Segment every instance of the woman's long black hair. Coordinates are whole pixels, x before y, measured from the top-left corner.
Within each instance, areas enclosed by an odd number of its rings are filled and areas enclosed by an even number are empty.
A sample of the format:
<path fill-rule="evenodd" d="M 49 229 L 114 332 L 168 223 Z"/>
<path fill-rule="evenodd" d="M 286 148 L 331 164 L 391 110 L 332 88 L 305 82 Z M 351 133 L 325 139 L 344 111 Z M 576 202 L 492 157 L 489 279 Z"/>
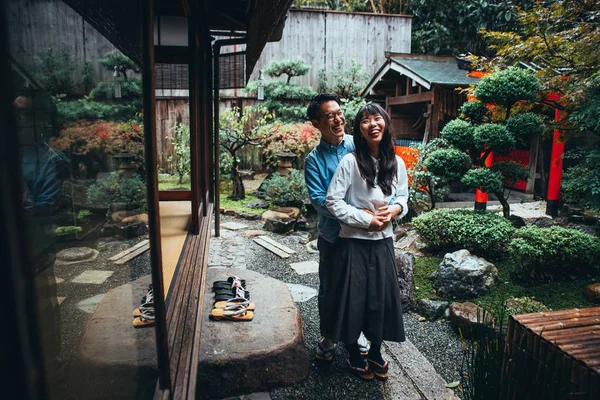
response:
<path fill-rule="evenodd" d="M 370 187 L 375 187 L 375 181 L 379 185 L 382 191 L 386 195 L 390 195 L 392 191 L 392 185 L 397 173 L 397 165 L 394 148 L 392 130 L 390 117 L 382 107 L 374 103 L 363 106 L 358 112 L 354 120 L 353 133 L 356 148 L 355 153 L 359 170 L 362 177 Z M 385 130 L 379 148 L 379 172 L 376 171 L 375 163 L 371 157 L 367 143 L 360 131 L 360 123 L 363 118 L 377 114 L 381 115 L 385 122 Z"/>

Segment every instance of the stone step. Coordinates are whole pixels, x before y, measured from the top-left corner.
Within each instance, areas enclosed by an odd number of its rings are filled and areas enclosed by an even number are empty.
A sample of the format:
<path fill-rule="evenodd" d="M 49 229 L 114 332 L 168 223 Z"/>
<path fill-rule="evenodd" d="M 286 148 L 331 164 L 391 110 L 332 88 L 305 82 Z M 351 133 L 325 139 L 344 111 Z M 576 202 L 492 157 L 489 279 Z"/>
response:
<path fill-rule="evenodd" d="M 201 339 L 197 386 L 202 389 L 197 392 L 198 398 L 224 398 L 238 394 L 266 391 L 274 387 L 294 384 L 303 380 L 308 376 L 310 363 L 309 356 L 304 344 L 302 318 L 286 285 L 282 282 L 253 271 L 212 267 L 207 269 L 206 287 L 202 320 Z M 215 280 L 225 280 L 232 275 L 236 275 L 247 281 L 247 289 L 250 293 L 250 300 L 257 305 L 253 320 L 248 322 L 230 321 L 211 321 L 209 316 L 214 304 L 212 284 Z"/>

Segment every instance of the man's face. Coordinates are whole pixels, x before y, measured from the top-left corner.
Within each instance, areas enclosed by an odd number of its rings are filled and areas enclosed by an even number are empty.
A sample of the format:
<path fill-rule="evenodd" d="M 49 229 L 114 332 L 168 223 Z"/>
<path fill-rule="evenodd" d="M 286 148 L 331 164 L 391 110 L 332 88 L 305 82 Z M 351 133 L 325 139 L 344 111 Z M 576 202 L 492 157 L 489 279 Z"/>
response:
<path fill-rule="evenodd" d="M 342 111 L 339 105 L 336 101 L 331 100 L 326 102 L 321 105 L 317 118 L 311 121 L 314 127 L 318 129 L 321 133 L 323 140 L 329 144 L 337 146 L 343 139 L 345 123 L 345 119 Z"/>

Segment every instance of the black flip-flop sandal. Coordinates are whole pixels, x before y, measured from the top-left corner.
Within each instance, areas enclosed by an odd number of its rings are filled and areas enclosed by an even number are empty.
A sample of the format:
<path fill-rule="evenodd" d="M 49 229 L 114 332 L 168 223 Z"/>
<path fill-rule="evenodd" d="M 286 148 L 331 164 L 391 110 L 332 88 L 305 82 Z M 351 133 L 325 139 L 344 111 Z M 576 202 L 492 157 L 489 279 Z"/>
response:
<path fill-rule="evenodd" d="M 215 294 L 214 301 L 217 302 L 221 301 L 225 301 L 238 297 L 233 291 L 227 291 L 225 292 L 215 292 Z M 245 293 L 243 297 L 247 300 L 251 299 L 250 298 L 250 292 L 246 291 L 243 293 Z"/>

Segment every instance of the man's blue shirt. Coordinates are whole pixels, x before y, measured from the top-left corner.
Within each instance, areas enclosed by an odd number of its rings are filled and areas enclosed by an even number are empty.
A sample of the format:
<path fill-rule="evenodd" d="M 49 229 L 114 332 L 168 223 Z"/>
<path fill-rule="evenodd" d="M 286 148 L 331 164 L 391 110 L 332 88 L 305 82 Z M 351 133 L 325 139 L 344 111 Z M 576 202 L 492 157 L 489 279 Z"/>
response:
<path fill-rule="evenodd" d="M 329 144 L 322 140 L 308 155 L 305 161 L 305 178 L 311 202 L 314 207 L 317 211 L 319 216 L 318 223 L 318 230 L 321 237 L 331 243 L 335 243 L 339 235 L 340 225 L 338 221 L 329 211 L 325 205 L 325 200 L 328 187 L 340 161 L 345 155 L 355 150 L 353 137 L 349 135 L 344 135 L 342 142 L 337 147 Z"/>

